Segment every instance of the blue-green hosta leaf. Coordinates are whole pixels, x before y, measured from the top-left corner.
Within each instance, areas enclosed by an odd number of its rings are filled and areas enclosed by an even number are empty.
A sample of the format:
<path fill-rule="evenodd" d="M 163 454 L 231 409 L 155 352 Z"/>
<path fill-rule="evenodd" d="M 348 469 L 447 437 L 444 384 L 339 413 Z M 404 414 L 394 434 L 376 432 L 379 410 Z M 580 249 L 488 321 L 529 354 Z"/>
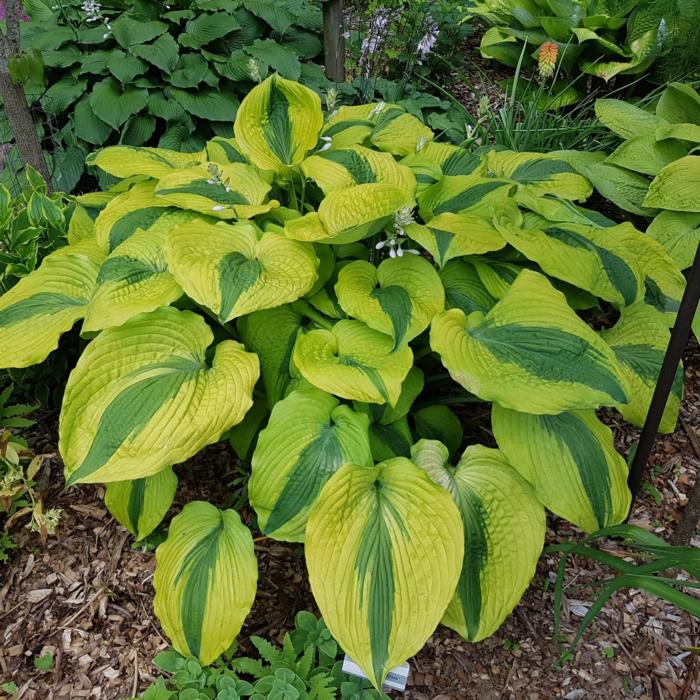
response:
<path fill-rule="evenodd" d="M 162 306 L 167 306 L 182 296 L 182 290 L 168 269 L 164 247 L 168 233 L 162 230 L 138 230 L 107 257 L 100 269 L 94 294 L 86 310 L 82 332 L 98 331 L 109 327 L 120 325 L 138 313 L 152 311 Z"/>
<path fill-rule="evenodd" d="M 497 300 L 486 288 L 473 264 L 463 260 L 450 260 L 439 273 L 445 290 L 446 309 L 461 309 L 467 316 L 474 311 L 479 311 L 485 314 L 496 304 Z"/>
<path fill-rule="evenodd" d="M 646 230 L 647 235 L 659 242 L 682 271 L 691 266 L 697 249 L 700 244 L 700 212 L 677 212 L 666 210 L 657 215 Z"/>
<path fill-rule="evenodd" d="M 447 489 L 459 509 L 464 536 L 464 557 L 457 588 L 441 622 L 471 642 L 479 641 L 494 633 L 517 604 L 532 580 L 544 542 L 545 528 L 544 510 L 531 488 L 507 462 L 501 452 L 478 445 L 467 447 L 456 467 L 450 465 L 448 449 L 437 440 L 421 440 L 412 449 L 412 460 L 428 474 L 433 481 Z"/>
<path fill-rule="evenodd" d="M 319 329 L 298 337 L 293 354 L 293 362 L 305 379 L 315 386 L 339 397 L 363 402 L 396 405 L 401 392 L 401 386 L 413 363 L 413 353 L 407 344 L 393 351 L 394 344 L 391 337 L 370 328 L 360 321 L 343 320 L 336 323 L 331 330 Z"/>
<path fill-rule="evenodd" d="M 441 404 L 435 404 L 426 406 L 412 413 L 415 429 L 416 437 L 420 439 L 437 440 L 447 447 L 450 455 L 454 456 L 461 446 L 463 438 L 463 431 L 461 421 L 448 406 Z"/>
<path fill-rule="evenodd" d="M 199 212 L 206 215 L 224 219 L 246 219 L 268 212 L 279 204 L 276 200 L 266 201 L 271 187 L 252 166 L 241 163 L 233 163 L 226 165 L 207 166 L 201 165 L 180 169 L 161 178 L 157 184 L 154 193 L 157 197 L 174 206 Z"/>
<path fill-rule="evenodd" d="M 394 223 L 395 214 L 403 210 L 410 212 L 415 206 L 412 191 L 388 184 L 380 183 L 368 183 L 334 191 L 323 199 L 317 211 L 309 213 L 302 217 L 288 221 L 285 225 L 285 236 L 296 240 L 332 244 L 342 244 L 356 242 L 376 234 Z"/>
<path fill-rule="evenodd" d="M 107 483 L 104 500 L 110 514 L 132 534 L 137 540 L 141 540 L 152 532 L 161 522 L 172 504 L 178 484 L 178 479 L 170 466 L 153 475 L 144 478 Z"/>
<path fill-rule="evenodd" d="M 159 148 L 126 146 L 121 145 L 104 148 L 89 155 L 87 159 L 87 165 L 95 166 L 118 178 L 125 178 L 137 175 L 141 175 L 157 179 L 161 178 L 182 168 L 187 168 L 199 164 L 203 159 L 202 153 L 185 153 Z"/>
<path fill-rule="evenodd" d="M 487 315 L 475 311 L 467 317 L 460 309 L 451 309 L 433 319 L 430 337 L 431 347 L 440 354 L 443 363 L 455 381 L 482 399 L 494 401 L 515 410 L 551 414 L 578 408 L 596 408 L 603 405 L 619 405 L 628 402 L 616 355 L 602 339 L 579 318 L 568 305 L 563 294 L 554 289 L 545 276 L 524 269 L 500 302 Z"/>
<path fill-rule="evenodd" d="M 134 87 L 133 85 L 123 86 L 113 78 L 109 77 L 93 85 L 89 99 L 90 105 L 95 115 L 115 129 L 119 129 L 131 116 L 140 112 L 148 103 L 148 93 L 146 89 Z"/>
<path fill-rule="evenodd" d="M 274 406 L 267 426 L 260 434 L 252 461 L 252 470 L 248 488 L 251 505 L 255 508 L 261 531 L 276 539 L 303 542 L 309 512 L 325 483 L 338 469 L 347 464 L 372 466 L 368 432 L 369 420 L 366 415 L 354 411 L 330 395 L 317 389 L 301 389 L 293 392 Z"/>
<path fill-rule="evenodd" d="M 385 183 L 412 192 L 416 189 L 415 177 L 409 168 L 396 162 L 392 155 L 373 150 L 357 145 L 342 149 L 334 149 L 306 158 L 300 165 L 305 176 L 314 180 L 326 196 L 334 191 L 361 184 L 376 183 Z"/>
<path fill-rule="evenodd" d="M 287 305 L 255 312 L 237 319 L 237 326 L 246 347 L 258 355 L 261 367 L 261 374 L 268 408 L 272 409 L 291 389 L 295 384 L 295 377 L 292 371 L 292 355 L 297 338 L 303 326 L 303 317 Z"/>
<path fill-rule="evenodd" d="M 479 174 L 444 176 L 439 182 L 423 191 L 418 197 L 420 215 L 424 221 L 429 221 L 433 218 L 445 213 L 468 213 L 473 215 L 490 217 L 493 204 L 506 200 L 515 186 L 512 182 L 506 180 L 486 177 Z"/>
<path fill-rule="evenodd" d="M 380 689 L 388 671 L 416 653 L 435 629 L 455 590 L 462 564 L 464 545 L 460 515 L 448 493 L 432 482 L 422 470 L 405 458 L 394 458 L 371 468 L 347 465 L 336 472 L 326 484 L 310 515 L 306 533 L 305 553 L 311 588 L 324 620 L 334 638 L 360 666 L 376 688 Z"/>
<path fill-rule="evenodd" d="M 438 274 L 429 262 L 420 256 L 406 255 L 400 257 L 384 259 L 377 268 L 369 262 L 360 260 L 349 263 L 340 270 L 335 288 L 339 303 L 348 316 L 359 319 L 372 328 L 393 337 L 395 349 L 416 337 L 427 328 L 435 315 L 444 310 L 444 291 Z"/>
<path fill-rule="evenodd" d="M 417 152 L 425 144 L 434 138 L 434 132 L 415 116 L 407 113 L 401 108 L 387 106 L 375 115 L 376 123 L 370 138 L 371 143 L 380 150 L 399 156 L 405 156 Z"/>
<path fill-rule="evenodd" d="M 648 193 L 643 204 L 648 207 L 655 207 L 677 211 L 700 212 L 700 201 L 698 197 L 698 191 L 700 191 L 700 155 L 688 155 L 673 162 L 662 169 L 651 183 Z"/>
<path fill-rule="evenodd" d="M 529 259 L 537 263 L 547 274 L 566 281 L 595 295 L 618 305 L 630 305 L 643 294 L 643 274 L 636 257 L 618 234 L 619 228 L 631 226 L 623 223 L 618 227 L 604 229 L 579 224 L 539 222 L 542 228 L 524 227 L 523 217 L 513 203 L 509 207 L 503 206 L 494 211 L 494 224 L 506 241 Z"/>
<path fill-rule="evenodd" d="M 275 232 L 262 233 L 252 222 L 244 221 L 231 225 L 222 222 L 214 224 L 199 220 L 173 228 L 167 239 L 166 250 L 169 269 L 188 296 L 211 309 L 222 322 L 262 309 L 275 307 L 298 299 L 310 290 L 316 280 L 318 260 L 311 246 L 295 241 L 291 241 Z"/>
<path fill-rule="evenodd" d="M 370 423 L 369 428 L 369 434 L 372 457 L 375 461 L 381 461 L 397 457 L 410 457 L 410 453 L 413 442 L 413 437 L 406 417 L 404 416 L 391 423 L 384 424 L 380 423 Z"/>
<path fill-rule="evenodd" d="M 536 415 L 510 410 L 494 404 L 492 411 L 492 423 L 495 438 L 505 457 L 532 486 L 538 499 L 552 512 L 570 521 L 585 531 L 590 532 L 622 522 L 627 515 L 631 498 L 627 483 L 628 470 L 625 460 L 615 449 L 611 430 L 600 421 L 592 410 L 574 411 L 557 415 Z"/>
<path fill-rule="evenodd" d="M 621 309 L 620 319 L 613 328 L 601 332 L 602 336 L 615 352 L 619 360 L 621 369 L 627 380 L 629 403 L 618 408 L 626 420 L 639 427 L 643 426 L 670 337 L 667 325 L 655 309 L 643 302 L 638 302 L 632 306 Z M 672 389 L 658 431 L 671 434 L 675 429 L 683 393 L 683 371 L 682 366 L 677 370 Z"/>
<path fill-rule="evenodd" d="M 540 195 L 545 194 L 554 194 L 570 200 L 585 200 L 592 194 L 591 184 L 568 163 L 555 155 L 539 153 L 521 153 L 510 151 L 498 151 L 492 150 L 488 152 L 487 163 L 492 176 L 501 179 L 508 179 L 518 183 L 518 187 Z"/>
<path fill-rule="evenodd" d="M 154 607 L 157 617 L 176 650 L 184 656 L 194 656 L 204 665 L 210 664 L 228 649 L 238 634 L 253 604 L 257 585 L 257 565 L 251 533 L 242 523 L 239 515 L 232 509 L 221 511 L 211 504 L 201 501 L 195 501 L 187 504 L 171 522 L 167 539 L 156 549 L 156 567 L 153 581 L 155 590 Z"/>
<path fill-rule="evenodd" d="M 0 363 L 3 368 L 16 367 L 26 367 L 41 362 L 57 347 L 60 336 L 71 328 L 84 314 L 95 288 L 97 275 L 104 258 L 104 253 L 91 238 L 59 249 L 45 258 L 40 267 L 26 276 L 0 298 Z"/>
<path fill-rule="evenodd" d="M 68 483 L 110 482 L 151 476 L 168 466 L 184 461 L 205 446 L 217 441 L 224 432 L 240 421 L 252 404 L 251 393 L 259 374 L 258 359 L 235 341 L 223 341 L 217 345 L 212 358 L 208 361 L 207 350 L 213 340 L 213 333 L 201 317 L 191 312 L 166 307 L 131 319 L 122 326 L 106 329 L 89 344 L 69 377 L 60 419 L 59 444 Z"/>
<path fill-rule="evenodd" d="M 297 83 L 283 79 L 275 74 L 251 90 L 241 103 L 234 126 L 234 134 L 239 147 L 252 163 L 263 170 L 282 171 L 301 162 L 309 151 L 316 146 L 323 123 L 320 99 L 315 92 Z"/>
<path fill-rule="evenodd" d="M 207 152 L 207 157 L 210 162 L 225 165 L 231 163 L 240 163 L 247 164 L 248 161 L 237 145 L 234 138 L 226 138 L 217 136 L 207 142 L 206 148 Z"/>
<path fill-rule="evenodd" d="M 449 259 L 463 256 L 481 254 L 502 249 L 506 244 L 505 240 L 488 219 L 468 214 L 443 213 L 433 218 L 425 224 L 413 223 L 405 227 L 406 234 L 429 252 L 442 268 Z"/>
<path fill-rule="evenodd" d="M 95 240 L 108 253 L 113 251 L 127 240 L 139 229 L 149 230 L 154 234 L 158 231 L 168 231 L 178 224 L 191 220 L 197 216 L 193 213 L 175 208 L 166 201 L 154 195 L 154 182 L 140 183 L 109 201 L 95 221 Z"/>

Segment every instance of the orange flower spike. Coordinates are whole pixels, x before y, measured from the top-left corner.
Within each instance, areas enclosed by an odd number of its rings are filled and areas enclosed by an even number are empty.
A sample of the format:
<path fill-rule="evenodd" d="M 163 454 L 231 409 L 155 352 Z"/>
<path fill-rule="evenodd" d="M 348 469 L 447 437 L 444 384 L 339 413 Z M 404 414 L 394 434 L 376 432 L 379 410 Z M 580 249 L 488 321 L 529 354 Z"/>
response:
<path fill-rule="evenodd" d="M 547 41 L 540 46 L 538 57 L 538 65 L 539 73 L 542 78 L 548 78 L 553 76 L 559 51 L 558 45 L 552 41 Z"/>

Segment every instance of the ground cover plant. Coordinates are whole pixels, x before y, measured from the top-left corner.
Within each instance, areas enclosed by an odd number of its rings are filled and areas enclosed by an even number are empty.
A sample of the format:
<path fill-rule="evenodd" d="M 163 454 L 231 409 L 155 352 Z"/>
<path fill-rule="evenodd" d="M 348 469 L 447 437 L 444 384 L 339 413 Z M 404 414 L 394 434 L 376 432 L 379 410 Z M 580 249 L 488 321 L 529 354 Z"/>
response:
<path fill-rule="evenodd" d="M 673 50 L 698 55 L 685 27 L 698 19 L 697 4 L 684 0 L 624 0 L 617 2 L 602 0 L 575 0 L 560 2 L 545 0 L 477 0 L 469 11 L 492 26 L 483 35 L 480 48 L 483 56 L 493 58 L 506 65 L 516 67 L 524 43 L 530 62 L 547 62 L 559 55 L 564 71 L 572 76 L 580 72 L 598 77 L 608 81 L 618 75 L 635 75 L 647 72 L 654 63 Z"/>
<path fill-rule="evenodd" d="M 78 320 L 89 344 L 69 377 L 61 412 L 59 445 L 68 484 L 105 482 L 108 509 L 140 540 L 154 530 L 172 503 L 178 480 L 171 468 L 227 434 L 242 456 L 252 455 L 248 493 L 261 533 L 275 539 L 303 543 L 312 591 L 331 634 L 379 689 L 388 671 L 417 652 L 441 621 L 472 642 L 494 633 L 528 587 L 544 542 L 546 508 L 589 532 L 623 521 L 630 505 L 626 463 L 594 409 L 615 406 L 635 426 L 643 421 L 685 281 L 676 263 L 658 242 L 626 223 L 618 224 L 580 204 L 593 193 L 591 183 L 560 156 L 487 149 L 472 151 L 434 140 L 434 132 L 399 106 L 380 102 L 323 112 L 317 93 L 275 74 L 253 89 L 238 108 L 233 138 L 215 137 L 196 153 L 118 145 L 95 152 L 89 162 L 120 181 L 110 191 L 76 197 L 77 206 L 100 210 L 92 229 L 84 228 L 0 299 L 0 356 L 9 368 L 40 363 Z M 253 603 L 257 576 L 253 537 L 236 512 L 196 500 L 181 509 L 156 553 L 155 610 L 176 651 L 208 665 L 229 648 Z M 462 444 L 462 426 L 449 406 L 472 401 L 490 402 L 497 449 Z M 674 430 L 683 385 L 680 371 L 661 429 Z M 612 312 L 598 332 L 580 318 L 603 306 Z"/>
<path fill-rule="evenodd" d="M 54 187 L 70 193 L 83 173 L 85 157 L 93 148 L 108 144 L 153 145 L 184 151 L 199 151 L 214 134 L 232 135 L 230 126 L 242 95 L 273 70 L 290 79 L 326 87 L 321 67 L 312 63 L 321 51 L 322 20 L 320 6 L 310 0 L 289 0 L 274 5 L 260 0 L 213 0 L 206 2 L 175 0 L 166 7 L 152 0 L 126 0 L 115 5 L 77 0 L 32 0 L 26 3 L 29 20 L 22 23 L 22 46 L 26 60 L 32 58 L 40 67 L 24 82 L 30 103 L 39 102 L 45 119 L 52 123 L 54 147 Z"/>

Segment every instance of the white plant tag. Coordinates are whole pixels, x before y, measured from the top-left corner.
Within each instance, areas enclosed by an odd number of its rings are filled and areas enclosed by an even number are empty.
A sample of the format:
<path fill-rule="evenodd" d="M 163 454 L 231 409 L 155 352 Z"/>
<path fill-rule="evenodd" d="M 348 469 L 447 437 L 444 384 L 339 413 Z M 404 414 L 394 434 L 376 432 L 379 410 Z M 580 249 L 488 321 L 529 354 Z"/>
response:
<path fill-rule="evenodd" d="M 384 682 L 384 690 L 394 689 L 402 692 L 405 690 L 410 671 L 409 662 L 405 663 L 392 669 L 387 675 Z M 361 678 L 368 678 L 362 669 L 346 654 L 343 662 L 342 671 L 351 675 Z"/>

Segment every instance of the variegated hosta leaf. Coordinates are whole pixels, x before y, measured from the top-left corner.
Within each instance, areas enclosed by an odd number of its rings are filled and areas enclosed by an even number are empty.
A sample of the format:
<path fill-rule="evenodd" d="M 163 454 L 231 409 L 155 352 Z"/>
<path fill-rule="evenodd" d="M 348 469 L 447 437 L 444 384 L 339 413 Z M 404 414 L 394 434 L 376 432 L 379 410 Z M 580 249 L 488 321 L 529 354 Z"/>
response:
<path fill-rule="evenodd" d="M 291 389 L 295 382 L 291 367 L 293 350 L 298 336 L 303 326 L 303 317 L 288 305 L 256 312 L 237 319 L 237 326 L 246 348 L 259 356 L 262 377 L 268 408 L 272 409 Z"/>
<path fill-rule="evenodd" d="M 443 176 L 440 166 L 419 152 L 405 157 L 400 160 L 401 164 L 410 168 L 416 180 L 416 196 L 438 182 Z"/>
<path fill-rule="evenodd" d="M 243 100 L 238 110 L 234 127 L 235 138 L 239 149 L 252 163 L 263 170 L 282 171 L 301 162 L 309 151 L 316 146 L 323 122 L 320 98 L 310 89 L 295 82 L 286 80 L 275 74 L 251 90 Z"/>
<path fill-rule="evenodd" d="M 467 447 L 456 467 L 451 467 L 447 448 L 437 440 L 421 440 L 412 449 L 412 460 L 436 482 L 448 490 L 459 508 L 464 534 L 464 558 L 457 589 L 441 622 L 472 642 L 486 638 L 495 632 L 517 604 L 532 580 L 544 542 L 545 530 L 544 509 L 529 485 L 506 461 L 501 452 L 478 445 Z"/>
<path fill-rule="evenodd" d="M 371 104 L 347 106 L 342 105 L 332 112 L 328 117 L 322 132 L 323 137 L 331 138 L 332 149 L 343 149 L 356 144 L 363 144 L 371 134 L 375 125 L 375 113 L 380 104 L 371 102 Z"/>
<path fill-rule="evenodd" d="M 173 206 L 198 212 L 211 216 L 224 219 L 245 219 L 268 212 L 279 204 L 276 200 L 266 201 L 271 186 L 258 173 L 252 166 L 240 163 L 233 163 L 226 165 L 197 166 L 179 170 L 161 179 L 155 189 L 155 195 Z"/>
<path fill-rule="evenodd" d="M 159 179 L 179 169 L 190 167 L 202 162 L 205 158 L 203 152 L 193 153 L 185 153 L 161 148 L 141 147 L 122 145 L 104 148 L 88 156 L 86 161 L 88 165 L 96 166 L 108 173 L 119 178 L 126 178 L 138 175 Z"/>
<path fill-rule="evenodd" d="M 468 260 L 474 268 L 482 284 L 488 293 L 495 299 L 502 299 L 509 290 L 512 285 L 524 268 L 520 265 L 514 263 L 483 257 L 473 257 Z"/>
<path fill-rule="evenodd" d="M 293 362 L 305 379 L 318 388 L 340 397 L 364 402 L 396 405 L 401 392 L 401 386 L 413 363 L 413 353 L 407 344 L 393 351 L 394 344 L 391 337 L 370 328 L 360 321 L 344 320 L 336 323 L 331 330 L 319 329 L 298 337 L 293 355 Z"/>
<path fill-rule="evenodd" d="M 95 292 L 87 308 L 82 329 L 85 333 L 119 325 L 138 313 L 151 311 L 176 301 L 182 294 L 182 290 L 168 270 L 164 247 L 167 233 L 161 229 L 155 231 L 138 230 L 106 258 L 99 271 Z"/>
<path fill-rule="evenodd" d="M 526 189 L 519 188 L 512 197 L 520 207 L 526 208 L 551 222 L 563 222 L 605 228 L 615 226 L 615 222 L 597 211 L 577 206 L 571 202 L 553 195 L 538 195 Z"/>
<path fill-rule="evenodd" d="M 390 424 L 374 423 L 369 424 L 369 435 L 372 457 L 374 461 L 382 461 L 396 457 L 410 457 L 410 453 L 413 442 L 413 437 L 407 419 L 405 415 Z"/>
<path fill-rule="evenodd" d="M 416 152 L 425 144 L 434 138 L 433 131 L 416 117 L 408 113 L 402 108 L 395 106 L 387 106 L 376 114 L 376 124 L 370 139 L 373 145 L 380 150 L 399 156 L 405 156 Z"/>
<path fill-rule="evenodd" d="M 0 365 L 4 368 L 29 366 L 41 362 L 57 347 L 60 336 L 67 331 L 83 316 L 95 288 L 97 275 L 105 255 L 92 238 L 59 249 L 45 258 L 40 267 L 26 276 L 0 298 Z"/>
<path fill-rule="evenodd" d="M 467 214 L 444 213 L 433 218 L 426 224 L 413 223 L 405 227 L 406 234 L 429 252 L 442 268 L 449 259 L 469 255 L 481 254 L 501 249 L 506 245 L 506 241 L 487 219 Z"/>
<path fill-rule="evenodd" d="M 430 335 L 431 347 L 439 353 L 452 378 L 469 391 L 484 399 L 521 411 L 550 414 L 578 408 L 596 408 L 603 405 L 618 405 L 628 402 L 616 355 L 603 340 L 577 316 L 567 303 L 563 294 L 554 289 L 545 276 L 524 269 L 500 302 L 487 315 L 475 311 L 467 317 L 460 309 L 452 309 L 434 317 Z"/>
<path fill-rule="evenodd" d="M 228 431 L 227 435 L 229 443 L 240 460 L 249 464 L 250 463 L 260 430 L 265 426 L 270 414 L 265 401 L 261 398 L 254 398 L 253 405 L 240 422 Z"/>
<path fill-rule="evenodd" d="M 66 479 L 69 484 L 118 481 L 149 476 L 168 466 L 184 461 L 205 446 L 217 441 L 222 433 L 240 421 L 252 404 L 251 394 L 259 374 L 258 359 L 237 342 L 228 340 L 218 344 L 211 360 L 207 359 L 207 350 L 213 340 L 213 333 L 201 316 L 167 307 L 129 319 L 124 325 L 105 330 L 87 346 L 68 380 L 60 420 L 59 448 L 65 464 Z"/>
<path fill-rule="evenodd" d="M 311 212 L 300 218 L 289 221 L 285 224 L 285 235 L 289 238 L 302 241 L 336 244 L 352 243 L 376 234 L 386 227 L 393 224 L 396 213 L 402 210 L 411 211 L 416 205 L 411 191 L 393 185 L 380 183 L 369 183 L 334 191 L 323 199 L 317 212 Z"/>
<path fill-rule="evenodd" d="M 460 515 L 448 493 L 432 482 L 422 470 L 405 458 L 394 458 L 371 468 L 348 465 L 337 471 L 326 484 L 310 515 L 306 535 L 305 553 L 311 588 L 324 620 L 335 639 L 360 666 L 376 688 L 380 689 L 388 672 L 418 651 L 433 632 L 454 592 L 462 564 L 464 545 Z"/>
<path fill-rule="evenodd" d="M 193 213 L 176 209 L 163 199 L 154 196 L 155 182 L 147 182 L 135 185 L 130 190 L 119 195 L 110 201 L 95 220 L 95 237 L 100 246 L 108 253 L 113 251 L 135 233 L 137 229 L 168 231 L 178 224 L 190 220 L 195 217 Z"/>
<path fill-rule="evenodd" d="M 616 354 L 622 371 L 627 380 L 629 403 L 618 408 L 627 421 L 639 427 L 643 426 L 670 338 L 670 334 L 666 324 L 655 309 L 643 302 L 638 302 L 632 306 L 621 309 L 620 319 L 613 328 L 601 332 L 601 336 L 609 344 Z M 661 433 L 672 433 L 675 429 L 683 393 L 683 369 L 681 365 L 677 370 L 673 384 L 659 428 Z"/>
<path fill-rule="evenodd" d="M 677 212 L 666 210 L 657 215 L 646 230 L 647 235 L 659 242 L 682 271 L 691 266 L 697 249 L 700 244 L 700 213 L 694 212 Z"/>
<path fill-rule="evenodd" d="M 301 165 L 304 175 L 317 183 L 325 195 L 337 190 L 361 184 L 376 183 L 390 184 L 413 193 L 416 187 L 415 177 L 409 168 L 396 162 L 392 155 L 369 149 L 358 145 L 343 149 L 334 149 L 306 158 Z"/>
<path fill-rule="evenodd" d="M 669 326 L 674 322 L 686 284 L 685 279 L 677 265 L 658 242 L 634 228 L 629 222 L 607 230 L 627 247 L 628 251 L 637 259 L 639 267 L 642 271 L 643 285 L 644 283 L 643 296 L 645 302 L 664 314 Z"/>
<path fill-rule="evenodd" d="M 435 315 L 444 309 L 444 291 L 438 274 L 426 258 L 406 254 L 403 257 L 387 258 L 377 267 L 368 262 L 359 260 L 349 263 L 340 270 L 335 288 L 339 303 L 347 314 L 362 321 L 372 328 L 394 338 L 394 349 L 410 341 L 426 329 Z"/>
<path fill-rule="evenodd" d="M 538 195 L 551 194 L 570 200 L 586 200 L 592 193 L 592 187 L 588 180 L 577 172 L 570 164 L 554 155 L 539 153 L 524 153 L 490 150 L 487 157 L 488 167 L 495 178 L 509 179 L 519 184 L 519 188 L 526 189 Z"/>
<path fill-rule="evenodd" d="M 231 225 L 222 223 L 214 224 L 199 220 L 178 227 L 171 231 L 166 246 L 169 269 L 189 297 L 211 309 L 222 322 L 262 309 L 275 307 L 298 299 L 311 289 L 316 279 L 318 260 L 311 246 L 289 240 L 277 233 L 262 233 L 252 222 L 244 221 Z"/>
<path fill-rule="evenodd" d="M 206 146 L 207 158 L 208 161 L 222 165 L 233 163 L 247 163 L 249 162 L 238 146 L 235 139 L 217 136 L 207 142 Z"/>
<path fill-rule="evenodd" d="M 446 308 L 450 309 L 455 308 L 460 309 L 467 315 L 474 311 L 486 313 L 496 304 L 497 299 L 488 292 L 475 267 L 469 262 L 462 260 L 450 260 L 439 273 L 445 290 Z"/>
<path fill-rule="evenodd" d="M 412 416 L 415 428 L 416 437 L 420 439 L 437 440 L 447 447 L 451 456 L 456 454 L 463 442 L 463 430 L 461 421 L 449 407 L 443 404 L 432 404 L 413 412 Z"/>
<path fill-rule="evenodd" d="M 76 203 L 74 207 L 70 219 L 66 237 L 69 244 L 75 244 L 82 240 L 94 237 L 94 220 L 88 209 L 80 204 Z"/>
<path fill-rule="evenodd" d="M 544 272 L 588 291 L 597 296 L 619 305 L 630 305 L 643 294 L 643 277 L 638 263 L 633 253 L 616 232 L 620 227 L 600 229 L 590 226 L 560 222 L 548 224 L 542 220 L 543 228 L 526 226 L 517 206 L 499 206 L 494 213 L 494 224 L 505 240 L 529 259 L 539 264 Z"/>
<path fill-rule="evenodd" d="M 439 215 L 447 213 L 469 213 L 476 216 L 490 217 L 493 205 L 506 200 L 514 187 L 513 183 L 507 180 L 486 177 L 477 173 L 469 175 L 449 176 L 443 177 L 439 182 L 423 191 L 418 198 L 419 210 L 422 219 L 427 222 Z"/>
<path fill-rule="evenodd" d="M 402 384 L 399 398 L 394 406 L 387 404 L 371 404 L 354 401 L 353 406 L 356 410 L 367 414 L 372 424 L 388 425 L 397 421 L 407 415 L 416 399 L 424 388 L 424 376 L 422 370 L 416 366 L 412 366 Z"/>
<path fill-rule="evenodd" d="M 252 460 L 252 470 L 248 488 L 251 505 L 255 508 L 261 531 L 278 540 L 303 542 L 308 514 L 324 484 L 337 470 L 346 464 L 372 466 L 368 432 L 369 420 L 367 416 L 340 404 L 336 398 L 317 389 L 306 389 L 293 392 L 273 407 L 268 425 L 260 434 Z"/>
<path fill-rule="evenodd" d="M 479 155 L 463 148 L 449 143 L 430 141 L 416 154 L 436 164 L 443 175 L 450 176 L 477 173 L 485 176 L 488 170 L 486 160 Z"/>
<path fill-rule="evenodd" d="M 538 499 L 552 512 L 570 521 L 585 531 L 590 532 L 622 522 L 627 515 L 631 498 L 627 483 L 628 469 L 624 459 L 615 449 L 611 430 L 600 421 L 593 410 L 574 411 L 557 415 L 536 415 L 510 410 L 494 404 L 492 410 L 492 423 L 495 438 L 505 457 L 532 486 Z"/>
<path fill-rule="evenodd" d="M 194 656 L 204 665 L 209 665 L 228 649 L 240 631 L 254 601 L 257 584 L 257 565 L 251 533 L 242 523 L 238 514 L 231 509 L 221 511 L 211 504 L 201 501 L 195 501 L 187 504 L 171 522 L 167 539 L 156 549 L 156 567 L 153 581 L 155 590 L 154 607 L 157 617 L 176 650 L 184 656 Z"/>
<path fill-rule="evenodd" d="M 139 540 L 149 535 L 160 523 L 172 504 L 178 485 L 178 479 L 172 468 L 168 467 L 151 476 L 130 480 L 112 482 L 106 485 L 105 504 L 112 516 Z"/>

